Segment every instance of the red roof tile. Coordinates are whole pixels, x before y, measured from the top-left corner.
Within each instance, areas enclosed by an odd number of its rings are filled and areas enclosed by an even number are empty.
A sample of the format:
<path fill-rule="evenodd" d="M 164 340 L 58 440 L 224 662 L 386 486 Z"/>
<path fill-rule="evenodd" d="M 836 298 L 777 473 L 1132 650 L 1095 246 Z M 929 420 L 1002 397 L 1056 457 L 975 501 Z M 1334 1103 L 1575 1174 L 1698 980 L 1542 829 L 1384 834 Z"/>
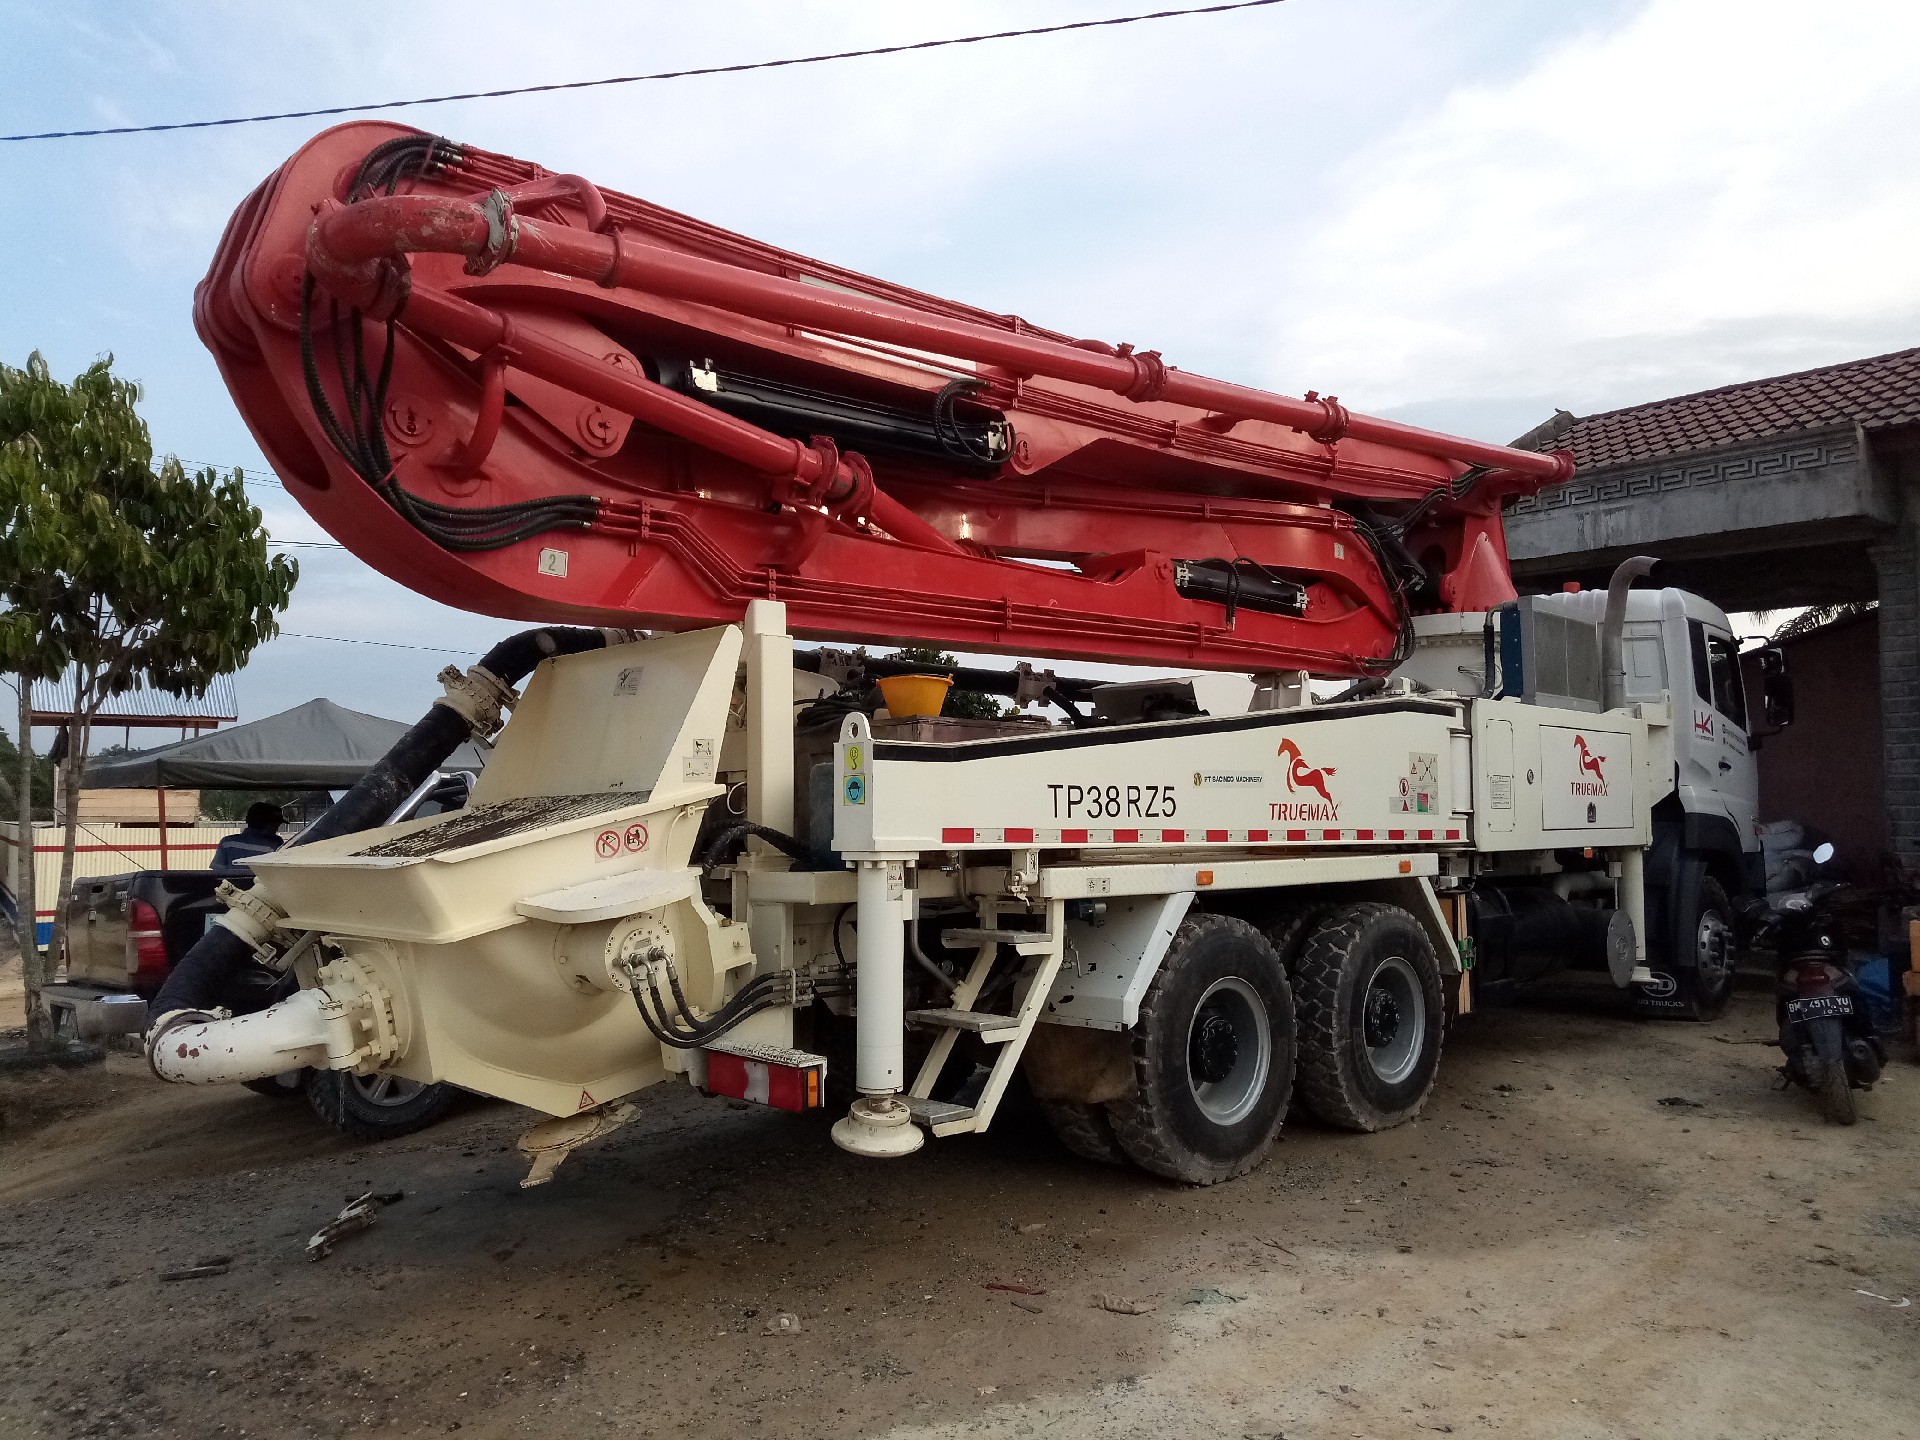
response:
<path fill-rule="evenodd" d="M 1786 375 L 1751 381 L 1571 420 L 1562 434 L 1547 434 L 1551 422 L 1525 437 L 1529 449 L 1570 448 L 1582 469 L 1599 468 L 1732 445 L 1769 436 L 1856 422 L 1869 431 L 1920 422 L 1920 347 Z"/>

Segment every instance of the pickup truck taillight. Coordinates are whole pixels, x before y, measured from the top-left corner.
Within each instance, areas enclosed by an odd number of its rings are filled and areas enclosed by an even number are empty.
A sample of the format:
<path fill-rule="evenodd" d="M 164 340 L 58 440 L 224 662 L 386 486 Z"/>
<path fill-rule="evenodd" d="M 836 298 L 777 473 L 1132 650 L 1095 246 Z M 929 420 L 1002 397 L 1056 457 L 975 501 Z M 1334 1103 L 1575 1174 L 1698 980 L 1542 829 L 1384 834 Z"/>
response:
<path fill-rule="evenodd" d="M 128 976 L 133 981 L 149 980 L 162 983 L 168 974 L 169 966 L 158 912 L 149 902 L 132 898 L 128 903 L 126 940 Z"/>

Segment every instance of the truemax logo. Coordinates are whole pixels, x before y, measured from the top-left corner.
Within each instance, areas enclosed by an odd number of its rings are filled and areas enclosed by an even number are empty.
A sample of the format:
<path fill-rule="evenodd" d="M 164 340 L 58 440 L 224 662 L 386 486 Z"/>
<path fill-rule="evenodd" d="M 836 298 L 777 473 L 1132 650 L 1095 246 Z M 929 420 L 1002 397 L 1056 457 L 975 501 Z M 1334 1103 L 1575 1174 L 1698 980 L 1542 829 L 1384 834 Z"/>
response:
<path fill-rule="evenodd" d="M 1339 821 L 1338 808 L 1329 791 L 1326 778 L 1336 773 L 1333 767 L 1310 767 L 1294 740 L 1286 739 L 1281 742 L 1277 753 L 1287 764 L 1285 779 L 1288 792 L 1296 795 L 1309 791 L 1317 793 L 1320 799 L 1270 802 L 1270 818 L 1275 820 L 1330 823 Z"/>
<path fill-rule="evenodd" d="M 1606 757 L 1593 753 L 1583 735 L 1575 734 L 1573 742 L 1575 756 L 1580 773 L 1570 783 L 1571 793 L 1576 796 L 1589 797 L 1605 797 L 1608 792 L 1603 770 Z"/>

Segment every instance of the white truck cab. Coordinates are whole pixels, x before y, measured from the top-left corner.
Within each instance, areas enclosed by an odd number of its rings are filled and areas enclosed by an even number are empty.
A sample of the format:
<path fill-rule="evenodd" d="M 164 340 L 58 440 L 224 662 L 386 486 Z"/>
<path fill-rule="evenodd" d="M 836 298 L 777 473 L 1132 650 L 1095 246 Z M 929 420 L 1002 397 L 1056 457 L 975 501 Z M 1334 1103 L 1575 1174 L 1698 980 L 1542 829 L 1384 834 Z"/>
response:
<path fill-rule="evenodd" d="M 1733 915 L 1729 897 L 1761 887 L 1755 713 L 1743 683 L 1739 641 L 1725 612 L 1690 591 L 1666 588 L 1627 591 L 1620 643 L 1622 679 L 1618 703 L 1639 708 L 1660 738 L 1654 760 L 1666 773 L 1651 776 L 1654 839 L 1647 858 L 1647 936 L 1652 982 L 1636 985 L 1636 1004 L 1642 1011 L 1707 1017 L 1719 1012 L 1731 990 Z M 1395 674 L 1432 687 L 1597 711 L 1606 708 L 1605 696 L 1587 693 L 1598 667 L 1591 649 L 1606 613 L 1607 591 L 1589 590 L 1528 597 L 1489 613 L 1419 618 L 1415 653 Z M 1782 666 L 1768 667 L 1767 714 L 1774 729 L 1790 718 L 1791 698 Z"/>

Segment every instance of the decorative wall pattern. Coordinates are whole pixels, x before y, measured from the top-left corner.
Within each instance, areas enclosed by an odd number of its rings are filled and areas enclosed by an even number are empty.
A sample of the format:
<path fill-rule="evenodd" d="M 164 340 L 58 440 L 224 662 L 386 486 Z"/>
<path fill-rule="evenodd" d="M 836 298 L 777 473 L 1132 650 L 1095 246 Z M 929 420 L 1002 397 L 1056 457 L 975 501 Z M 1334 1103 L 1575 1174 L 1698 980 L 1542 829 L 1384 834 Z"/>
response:
<path fill-rule="evenodd" d="M 1515 517 L 1738 481 L 1764 478 L 1858 462 L 1861 457 L 1858 437 L 1850 432 L 1809 438 L 1796 444 L 1695 458 L 1678 457 L 1665 461 L 1580 474 L 1567 484 L 1513 499 L 1506 508 L 1507 516 Z"/>

